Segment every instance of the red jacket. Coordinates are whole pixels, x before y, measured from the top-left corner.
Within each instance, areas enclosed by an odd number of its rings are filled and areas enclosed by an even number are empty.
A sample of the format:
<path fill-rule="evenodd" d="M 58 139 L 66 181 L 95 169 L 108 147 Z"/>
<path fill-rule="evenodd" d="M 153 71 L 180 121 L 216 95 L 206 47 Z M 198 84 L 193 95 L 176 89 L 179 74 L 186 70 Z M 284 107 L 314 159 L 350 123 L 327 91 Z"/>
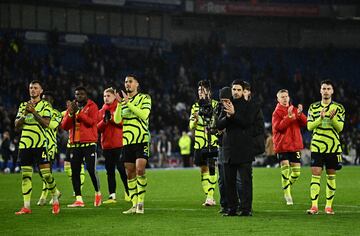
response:
<path fill-rule="evenodd" d="M 80 143 L 88 143 L 97 142 L 98 137 L 97 126 L 98 108 L 96 104 L 92 100 L 88 99 L 87 104 L 75 115 L 71 117 L 69 115 L 69 110 L 67 110 L 61 124 L 62 129 L 69 131 L 69 138 L 71 144 Z"/>
<path fill-rule="evenodd" d="M 272 128 L 274 148 L 275 153 L 292 152 L 300 151 L 303 147 L 302 135 L 301 134 L 300 127 L 306 126 L 307 120 L 306 116 L 302 113 L 299 115 L 297 115 L 297 109 L 298 108 L 294 107 L 293 112 L 293 117 L 289 119 L 288 112 L 288 107 L 283 106 L 278 103 L 272 115 Z"/>
<path fill-rule="evenodd" d="M 104 104 L 101 110 L 99 110 L 98 115 L 98 121 L 97 125 L 98 131 L 103 134 L 101 134 L 101 145 L 103 149 L 108 149 L 121 148 L 123 145 L 123 135 L 122 122 L 119 124 L 115 124 L 114 119 L 114 115 L 113 115 L 116 109 L 117 105 L 117 101 L 115 100 L 111 105 Z M 105 110 L 109 110 L 111 114 L 111 120 L 110 120 L 106 123 L 104 122 Z"/>

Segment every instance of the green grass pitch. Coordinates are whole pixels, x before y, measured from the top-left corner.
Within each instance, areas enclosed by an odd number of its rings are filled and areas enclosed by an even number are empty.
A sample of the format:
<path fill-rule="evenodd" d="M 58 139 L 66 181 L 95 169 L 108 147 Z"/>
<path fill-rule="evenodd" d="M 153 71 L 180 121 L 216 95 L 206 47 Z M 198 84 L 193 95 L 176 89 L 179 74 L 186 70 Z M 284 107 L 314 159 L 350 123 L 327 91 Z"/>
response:
<path fill-rule="evenodd" d="M 69 180 L 64 173 L 55 173 L 57 184 L 62 193 L 60 214 L 56 216 L 52 215 L 50 206 L 38 207 L 36 203 L 40 194 L 41 186 L 40 177 L 35 173 L 33 177 L 32 215 L 15 216 L 14 212 L 22 207 L 21 184 L 21 174 L 0 175 L 0 235 L 127 235 L 288 235 L 360 235 L 360 167 L 344 167 L 337 175 L 337 190 L 334 202 L 335 215 L 331 216 L 323 213 L 325 198 L 325 179 L 322 178 L 320 198 L 319 202 L 321 211 L 319 215 L 306 215 L 305 210 L 310 207 L 309 194 L 309 187 L 311 175 L 309 167 L 304 167 L 300 177 L 292 189 L 294 206 L 286 206 L 282 196 L 279 169 L 254 168 L 253 179 L 254 184 L 253 217 L 222 217 L 218 212 L 220 206 L 210 207 L 201 206 L 205 198 L 201 188 L 199 169 L 179 170 L 147 170 L 148 186 L 145 202 L 145 215 L 124 215 L 120 212 L 129 208 L 130 204 L 123 200 L 123 188 L 117 175 L 118 191 L 118 203 L 111 205 L 103 205 L 97 208 L 93 207 L 93 189 L 88 174 L 85 181 L 84 194 L 85 208 L 77 209 L 70 209 L 65 206 L 73 201 L 71 185 Z M 100 172 L 101 188 L 104 199 L 108 196 L 105 172 Z M 218 203 L 219 197 L 217 188 L 215 197 Z"/>

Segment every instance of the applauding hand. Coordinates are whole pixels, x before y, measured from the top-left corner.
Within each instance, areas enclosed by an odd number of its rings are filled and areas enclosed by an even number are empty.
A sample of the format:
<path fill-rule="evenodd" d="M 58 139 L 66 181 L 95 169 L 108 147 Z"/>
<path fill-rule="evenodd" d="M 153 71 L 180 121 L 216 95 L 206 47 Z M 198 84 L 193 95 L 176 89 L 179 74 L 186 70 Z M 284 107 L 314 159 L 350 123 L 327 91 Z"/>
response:
<path fill-rule="evenodd" d="M 300 116 L 303 110 L 303 106 L 304 105 L 300 104 L 299 103 L 297 111 L 297 115 Z"/>

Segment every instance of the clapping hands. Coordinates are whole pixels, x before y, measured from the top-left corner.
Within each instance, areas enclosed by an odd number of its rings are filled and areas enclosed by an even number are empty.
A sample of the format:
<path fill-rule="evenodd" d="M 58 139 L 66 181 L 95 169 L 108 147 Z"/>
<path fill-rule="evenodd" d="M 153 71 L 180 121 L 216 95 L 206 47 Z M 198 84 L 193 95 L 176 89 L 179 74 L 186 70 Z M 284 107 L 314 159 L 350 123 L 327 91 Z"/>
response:
<path fill-rule="evenodd" d="M 231 99 L 222 99 L 222 102 L 224 107 L 224 111 L 227 113 L 226 116 L 229 117 L 235 114 L 235 111 L 234 106 L 230 100 Z"/>
<path fill-rule="evenodd" d="M 293 118 L 294 117 L 293 114 L 294 106 L 292 105 L 290 106 L 289 106 L 288 110 L 288 114 L 289 118 Z M 303 110 L 303 106 L 304 105 L 300 104 L 298 106 L 296 115 L 299 116 L 300 116 Z"/>
<path fill-rule="evenodd" d="M 334 118 L 337 112 L 337 110 L 333 109 L 329 112 L 329 118 L 332 119 Z M 326 116 L 326 111 L 328 107 L 325 107 L 321 110 L 320 115 L 322 119 Z"/>
<path fill-rule="evenodd" d="M 297 110 L 298 117 L 300 114 L 301 116 L 301 114 L 303 110 L 303 105 L 301 104 L 299 104 Z"/>
<path fill-rule="evenodd" d="M 293 112 L 294 106 L 292 105 L 291 104 L 288 108 L 288 117 L 291 118 L 293 117 Z"/>
<path fill-rule="evenodd" d="M 330 111 L 329 116 L 331 120 L 336 114 L 337 112 L 337 110 L 334 109 Z"/>
<path fill-rule="evenodd" d="M 69 109 L 69 113 L 72 115 L 76 113 L 79 109 L 78 105 L 77 105 L 76 101 L 72 101 L 71 103 L 70 101 Z"/>
<path fill-rule="evenodd" d="M 122 96 L 119 95 L 121 94 L 115 91 L 115 95 L 116 99 L 119 103 L 124 102 L 125 104 L 129 101 L 129 97 L 122 89 L 121 92 Z"/>
<path fill-rule="evenodd" d="M 35 111 L 35 104 L 31 102 L 33 101 L 28 101 L 28 103 L 26 105 L 25 111 L 25 115 L 29 113 L 34 113 Z"/>

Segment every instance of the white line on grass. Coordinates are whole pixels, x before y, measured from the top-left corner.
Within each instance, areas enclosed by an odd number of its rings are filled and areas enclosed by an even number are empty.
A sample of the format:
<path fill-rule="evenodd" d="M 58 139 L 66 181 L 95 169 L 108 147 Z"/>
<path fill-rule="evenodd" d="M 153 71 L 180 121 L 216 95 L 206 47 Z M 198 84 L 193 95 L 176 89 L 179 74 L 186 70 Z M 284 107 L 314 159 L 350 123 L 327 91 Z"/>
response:
<path fill-rule="evenodd" d="M 145 208 L 145 210 L 157 211 L 209 211 L 206 209 L 200 209 L 182 208 Z M 114 208 L 110 207 L 102 208 L 96 207 L 98 208 L 89 208 L 83 207 L 85 208 L 61 208 L 61 210 L 78 210 L 76 209 L 83 210 L 98 210 L 102 209 L 111 210 L 117 210 L 122 211 L 125 209 L 118 208 Z"/>
<path fill-rule="evenodd" d="M 343 207 L 347 208 L 345 207 L 352 208 L 360 208 L 360 206 L 358 205 L 344 205 L 334 204 L 334 207 Z M 284 204 L 281 202 L 272 202 L 260 201 L 256 201 L 256 203 L 269 204 L 273 205 L 276 204 Z M 312 204 L 306 203 L 301 203 L 295 202 L 294 205 L 301 205 L 308 206 Z"/>
<path fill-rule="evenodd" d="M 151 211 L 169 211 L 188 212 L 208 212 L 210 208 L 205 208 L 201 209 L 197 208 L 145 208 L 146 211 L 150 210 Z M 66 211 L 68 210 L 72 211 L 77 210 L 81 211 L 94 210 L 117 210 L 121 212 L 126 209 L 108 207 L 106 208 L 99 207 L 95 208 L 86 208 L 88 207 L 81 208 L 70 208 L 65 207 L 61 208 L 61 211 Z M 261 212 L 270 213 L 303 213 L 301 212 L 306 213 L 305 211 L 298 210 L 292 209 L 294 210 L 288 209 L 289 210 L 284 209 L 280 210 L 272 209 L 270 210 L 263 209 L 259 210 L 254 211 L 257 215 L 263 213 Z M 337 210 L 334 212 L 341 214 L 360 214 L 360 211 Z M 0 208 L 0 210 L 6 210 L 9 208 Z M 322 213 L 320 210 L 320 214 Z"/>
<path fill-rule="evenodd" d="M 147 200 L 147 202 L 184 202 L 189 203 L 190 201 L 186 200 L 167 199 L 166 199 L 159 199 L 155 200 Z M 283 205 L 282 201 L 276 202 L 258 201 L 254 201 L 255 204 L 259 203 L 263 204 L 267 204 L 274 205 L 274 204 Z M 337 207 L 352 208 L 359 208 L 360 210 L 360 205 L 342 205 L 336 204 L 333 206 Z M 310 204 L 308 203 L 301 203 L 295 202 L 294 205 L 302 205 L 307 206 Z M 196 203 L 199 201 L 191 201 L 192 202 Z"/>
<path fill-rule="evenodd" d="M 208 211 L 209 208 L 205 209 L 201 209 L 183 208 L 145 208 L 145 210 L 156 211 L 182 211 L 186 212 L 193 211 L 201 211 L 203 212 Z M 280 210 L 269 210 L 264 209 L 260 210 L 256 210 L 255 212 L 258 214 L 262 212 L 270 213 L 274 212 L 279 213 L 287 213 L 294 212 L 292 213 L 303 212 L 298 210 L 293 210 L 287 209 L 289 210 L 284 209 Z M 61 208 L 61 210 L 99 210 L 103 209 L 110 210 L 117 210 L 122 211 L 125 209 L 117 208 L 110 208 L 112 207 L 106 208 L 88 208 L 84 207 L 86 208 Z M 360 214 L 360 211 L 350 211 L 336 210 L 336 213 L 349 214 Z M 305 215 L 306 212 L 307 211 L 303 211 Z"/>

